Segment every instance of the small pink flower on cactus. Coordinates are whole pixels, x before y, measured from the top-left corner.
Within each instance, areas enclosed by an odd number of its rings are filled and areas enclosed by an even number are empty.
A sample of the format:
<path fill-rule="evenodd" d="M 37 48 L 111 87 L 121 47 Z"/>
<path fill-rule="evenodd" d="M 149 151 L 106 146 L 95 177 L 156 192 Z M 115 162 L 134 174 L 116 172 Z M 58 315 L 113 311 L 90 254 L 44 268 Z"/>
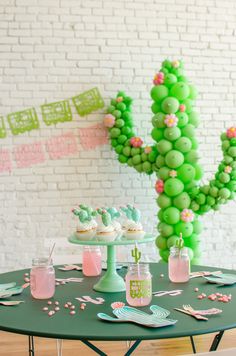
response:
<path fill-rule="evenodd" d="M 121 96 L 120 96 L 116 98 L 116 102 L 118 102 L 118 103 L 123 101 L 123 97 Z"/>
<path fill-rule="evenodd" d="M 163 83 L 164 81 L 164 73 L 162 72 L 160 72 L 156 74 L 153 80 L 153 84 L 155 85 L 159 85 Z"/>
<path fill-rule="evenodd" d="M 170 115 L 166 115 L 165 118 L 164 123 L 165 123 L 167 127 L 173 127 L 177 126 L 178 120 L 177 116 L 174 114 L 168 114 Z"/>
<path fill-rule="evenodd" d="M 185 112 L 186 108 L 185 104 L 180 104 L 179 109 L 180 112 Z"/>
<path fill-rule="evenodd" d="M 235 138 L 236 136 L 236 128 L 234 127 L 230 127 L 232 128 L 227 129 L 226 134 L 228 138 Z"/>
<path fill-rule="evenodd" d="M 232 167 L 230 166 L 226 166 L 224 170 L 224 172 L 230 174 L 232 171 Z"/>
<path fill-rule="evenodd" d="M 155 189 L 157 193 L 163 193 L 164 189 L 164 184 L 163 180 L 159 179 L 160 180 L 157 180 L 155 185 Z"/>
<path fill-rule="evenodd" d="M 194 219 L 194 214 L 192 210 L 190 209 L 184 209 L 181 213 L 181 220 L 185 222 L 192 222 Z"/>
<path fill-rule="evenodd" d="M 177 172 L 175 170 L 171 170 L 169 171 L 169 175 L 171 178 L 175 178 L 177 176 Z"/>
<path fill-rule="evenodd" d="M 180 66 L 180 62 L 177 60 L 176 60 L 172 62 L 172 67 L 177 68 Z"/>
<path fill-rule="evenodd" d="M 152 148 L 150 146 L 146 146 L 144 149 L 144 153 L 147 154 L 151 153 L 152 152 Z"/>
<path fill-rule="evenodd" d="M 143 142 L 143 140 L 139 137 L 133 137 L 130 139 L 130 143 L 133 147 L 138 148 L 142 146 Z"/>
<path fill-rule="evenodd" d="M 105 115 L 103 122 L 105 127 L 110 128 L 112 128 L 114 126 L 115 122 L 115 118 L 112 114 L 109 114 Z"/>

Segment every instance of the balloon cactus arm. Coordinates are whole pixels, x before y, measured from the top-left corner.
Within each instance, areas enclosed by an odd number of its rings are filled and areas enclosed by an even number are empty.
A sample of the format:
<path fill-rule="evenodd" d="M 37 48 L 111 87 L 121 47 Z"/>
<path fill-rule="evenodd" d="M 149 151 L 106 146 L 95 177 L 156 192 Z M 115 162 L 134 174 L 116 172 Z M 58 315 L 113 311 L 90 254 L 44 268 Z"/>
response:
<path fill-rule="evenodd" d="M 227 131 L 221 135 L 222 147 L 223 155 L 223 159 L 219 165 L 216 173 L 214 179 L 210 180 L 209 184 L 201 186 L 192 190 L 192 208 L 196 213 L 201 215 L 207 212 L 211 209 L 218 210 L 220 205 L 225 203 L 229 200 L 235 199 L 236 183 L 236 128 L 231 127 Z"/>
<path fill-rule="evenodd" d="M 137 137 L 134 130 L 133 117 L 131 110 L 132 99 L 130 97 L 126 96 L 124 92 L 118 92 L 117 97 L 111 100 L 111 104 L 107 109 L 107 113 L 104 118 L 104 124 L 109 130 L 109 135 L 111 142 L 111 144 L 118 156 L 119 163 L 127 163 L 130 167 L 134 167 L 139 173 L 143 172 L 150 175 L 156 170 L 155 164 L 158 153 L 156 147 L 156 145 L 143 147 L 143 140 L 139 137 Z"/>

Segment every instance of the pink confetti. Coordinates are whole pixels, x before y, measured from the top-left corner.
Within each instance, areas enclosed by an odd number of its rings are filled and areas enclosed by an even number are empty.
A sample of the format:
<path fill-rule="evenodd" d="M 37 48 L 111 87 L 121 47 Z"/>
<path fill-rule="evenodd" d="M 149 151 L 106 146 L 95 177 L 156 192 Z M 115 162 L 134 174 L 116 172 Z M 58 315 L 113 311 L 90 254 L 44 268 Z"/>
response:
<path fill-rule="evenodd" d="M 195 288 L 194 291 L 197 292 L 199 291 L 199 288 Z"/>
<path fill-rule="evenodd" d="M 197 298 L 201 300 L 202 298 L 203 300 L 203 296 L 202 295 L 198 295 L 198 297 Z"/>
<path fill-rule="evenodd" d="M 25 277 L 24 280 L 26 283 L 30 282 L 30 279 L 27 277 Z"/>
<path fill-rule="evenodd" d="M 203 298 L 206 298 L 206 294 L 204 293 L 201 294 Z"/>
<path fill-rule="evenodd" d="M 69 309 L 74 310 L 75 308 L 75 306 L 73 305 L 69 307 L 71 308 Z"/>
<path fill-rule="evenodd" d="M 43 150 L 43 146 L 41 142 L 34 142 L 36 143 L 28 144 L 24 144 L 16 147 L 13 151 L 14 158 L 16 162 L 17 168 L 24 168 L 29 167 L 33 165 L 45 162 L 45 155 Z"/>
<path fill-rule="evenodd" d="M 86 128 L 81 128 L 78 130 L 80 138 L 80 142 L 84 150 L 93 149 L 97 147 L 98 146 L 104 145 L 108 143 L 108 134 L 107 129 L 103 126 L 104 125 L 99 123 L 99 124 L 92 125 Z"/>
<path fill-rule="evenodd" d="M 10 151 L 5 149 L 1 149 L 3 150 L 0 150 L 0 172 L 4 172 L 7 171 L 11 172 L 12 168 L 12 163 L 10 153 Z"/>
<path fill-rule="evenodd" d="M 25 277 L 29 276 L 29 273 L 25 273 L 24 275 Z"/>
<path fill-rule="evenodd" d="M 78 152 L 77 138 L 76 137 L 73 133 L 74 132 L 68 132 L 59 136 L 55 136 L 50 139 L 46 142 L 47 151 L 49 155 L 50 159 L 57 159 L 71 155 L 72 155 Z"/>
<path fill-rule="evenodd" d="M 48 316 L 53 316 L 55 313 L 55 311 L 49 311 L 48 314 Z"/>
<path fill-rule="evenodd" d="M 52 304 L 52 301 L 48 301 L 47 304 L 50 305 Z"/>
<path fill-rule="evenodd" d="M 65 306 L 63 307 L 68 308 L 69 307 L 67 303 L 63 305 Z"/>
<path fill-rule="evenodd" d="M 73 309 L 71 312 L 70 310 L 70 315 L 75 315 L 76 313 Z"/>
<path fill-rule="evenodd" d="M 55 309 L 54 309 L 56 312 L 60 310 L 60 308 L 59 307 L 55 307 Z"/>
<path fill-rule="evenodd" d="M 48 311 L 48 307 L 43 307 L 43 311 Z"/>
<path fill-rule="evenodd" d="M 160 274 L 160 278 L 164 278 L 164 274 Z"/>

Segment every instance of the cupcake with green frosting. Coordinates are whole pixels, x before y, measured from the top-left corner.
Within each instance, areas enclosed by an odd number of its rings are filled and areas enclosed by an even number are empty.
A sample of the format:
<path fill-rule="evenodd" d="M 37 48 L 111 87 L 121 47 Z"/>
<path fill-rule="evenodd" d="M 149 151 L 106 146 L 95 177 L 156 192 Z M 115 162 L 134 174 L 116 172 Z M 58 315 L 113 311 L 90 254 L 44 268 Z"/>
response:
<path fill-rule="evenodd" d="M 97 231 L 96 236 L 99 241 L 112 241 L 116 239 L 117 235 L 117 231 L 116 231 L 112 222 L 111 214 L 105 209 L 97 209 L 97 212 L 100 217 L 97 228 Z"/>
<path fill-rule="evenodd" d="M 90 207 L 82 204 L 72 209 L 72 213 L 78 218 L 76 230 L 76 235 L 79 240 L 84 240 L 82 241 L 90 240 L 96 235 L 97 223 L 95 219 L 93 218 L 96 216 L 96 212 Z"/>
<path fill-rule="evenodd" d="M 125 206 L 127 207 L 121 207 L 121 211 L 125 214 L 126 218 L 127 218 L 123 225 L 123 237 L 129 240 L 139 240 L 143 238 L 145 234 L 145 232 L 142 225 L 140 221 L 141 215 L 140 211 L 134 207 L 130 205 Z"/>

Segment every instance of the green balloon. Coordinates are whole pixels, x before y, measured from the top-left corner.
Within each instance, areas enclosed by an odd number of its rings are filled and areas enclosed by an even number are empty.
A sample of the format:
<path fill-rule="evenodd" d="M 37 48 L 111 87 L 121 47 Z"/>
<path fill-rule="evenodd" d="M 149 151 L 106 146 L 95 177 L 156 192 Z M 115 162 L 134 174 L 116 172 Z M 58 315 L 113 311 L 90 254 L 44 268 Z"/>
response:
<path fill-rule="evenodd" d="M 169 168 L 164 166 L 165 167 L 161 167 L 158 172 L 158 177 L 163 180 L 165 180 L 169 178 L 169 174 L 170 170 Z"/>
<path fill-rule="evenodd" d="M 163 220 L 163 215 L 164 209 L 160 209 L 158 212 L 157 217 L 158 215 L 159 221 L 163 221 L 164 219 Z"/>
<path fill-rule="evenodd" d="M 193 260 L 194 254 L 193 250 L 189 247 L 187 247 L 188 253 L 188 255 L 191 262 L 192 258 Z"/>
<path fill-rule="evenodd" d="M 159 112 L 161 108 L 160 104 L 156 102 L 154 102 L 151 107 L 152 112 L 155 114 Z"/>
<path fill-rule="evenodd" d="M 226 183 L 226 188 L 233 192 L 236 191 L 236 181 L 230 181 L 227 185 Z"/>
<path fill-rule="evenodd" d="M 167 237 L 173 234 L 174 230 L 173 226 L 162 222 L 162 224 L 161 222 L 158 226 L 158 230 L 162 236 Z"/>
<path fill-rule="evenodd" d="M 133 167 L 133 163 L 132 158 L 128 158 L 127 164 L 129 165 L 127 166 Z"/>
<path fill-rule="evenodd" d="M 113 138 L 117 138 L 120 134 L 121 132 L 119 128 L 112 128 L 110 132 L 110 137 Z"/>
<path fill-rule="evenodd" d="M 194 250 L 195 253 L 195 250 L 199 245 L 200 242 L 199 237 L 197 234 L 193 233 L 192 235 L 184 239 L 184 245 L 187 247 L 189 247 Z"/>
<path fill-rule="evenodd" d="M 170 94 L 175 97 L 179 100 L 181 101 L 185 99 L 189 96 L 190 92 L 189 87 L 186 83 L 182 82 L 179 82 L 175 84 L 174 85 L 171 89 Z"/>
<path fill-rule="evenodd" d="M 204 171 L 202 166 L 198 164 L 193 164 L 193 166 L 195 169 L 195 175 L 194 179 L 198 181 L 199 180 L 201 180 L 204 174 Z"/>
<path fill-rule="evenodd" d="M 233 146 L 228 149 L 228 153 L 231 157 L 235 158 L 236 156 L 236 147 Z"/>
<path fill-rule="evenodd" d="M 184 112 L 179 112 L 177 113 L 176 114 L 177 118 L 178 116 L 178 127 L 182 128 L 183 127 L 188 123 L 189 119 L 188 120 L 188 115 Z"/>
<path fill-rule="evenodd" d="M 130 127 L 128 127 L 124 126 L 121 130 L 121 132 L 124 136 L 125 135 L 130 138 L 131 136 L 130 137 L 131 131 Z"/>
<path fill-rule="evenodd" d="M 232 157 L 228 155 L 224 155 L 224 160 L 225 164 L 231 164 L 229 163 L 233 162 L 233 158 Z"/>
<path fill-rule="evenodd" d="M 116 119 L 115 126 L 118 128 L 120 128 L 124 126 L 125 124 L 124 120 L 120 119 L 118 119 L 117 121 Z"/>
<path fill-rule="evenodd" d="M 169 73 L 165 75 L 164 79 L 164 83 L 167 87 L 171 87 L 173 85 L 177 82 L 177 77 L 173 74 Z"/>
<path fill-rule="evenodd" d="M 118 156 L 118 158 L 119 162 L 125 164 L 123 163 L 127 163 L 128 158 L 125 156 L 121 154 Z"/>
<path fill-rule="evenodd" d="M 194 233 L 199 235 L 202 231 L 203 230 L 203 226 L 201 222 L 198 220 L 196 220 L 192 222 L 193 227 L 193 231 Z"/>
<path fill-rule="evenodd" d="M 165 98 L 168 96 L 168 88 L 166 86 L 162 85 L 157 85 L 159 86 L 154 86 L 151 90 L 151 98 L 156 102 L 160 102 Z"/>
<path fill-rule="evenodd" d="M 167 59 L 162 62 L 162 67 L 163 67 L 169 70 L 172 68 L 172 64 L 170 60 Z"/>
<path fill-rule="evenodd" d="M 180 137 L 179 140 L 178 138 L 174 144 L 174 148 L 178 150 L 183 153 L 186 153 L 190 151 L 192 146 L 192 143 L 190 139 L 186 137 Z"/>
<path fill-rule="evenodd" d="M 170 250 L 171 247 L 176 245 L 176 243 L 179 239 L 180 238 L 176 235 L 173 235 L 167 238 L 167 246 Z"/>
<path fill-rule="evenodd" d="M 180 221 L 182 222 L 177 223 L 175 226 L 175 232 L 179 237 L 182 232 L 183 239 L 184 238 L 191 236 L 193 232 L 193 227 L 192 223 L 184 222 Z"/>
<path fill-rule="evenodd" d="M 126 121 L 126 120 L 131 121 L 132 120 L 132 116 L 131 112 L 127 111 L 125 111 L 122 115 L 122 119 Z"/>
<path fill-rule="evenodd" d="M 133 159 L 133 164 L 135 165 L 139 165 L 142 161 L 141 156 L 142 155 L 138 154 L 134 156 L 133 155 L 132 161 Z"/>
<path fill-rule="evenodd" d="M 167 194 L 161 193 L 156 200 L 159 207 L 163 209 L 168 207 L 171 206 L 171 198 L 166 195 Z"/>
<path fill-rule="evenodd" d="M 168 128 L 164 129 L 164 136 L 167 140 L 174 141 L 178 139 L 181 135 L 181 132 L 179 128 L 177 127 L 166 127 Z"/>
<path fill-rule="evenodd" d="M 177 196 L 178 195 L 183 191 L 184 187 L 183 183 L 178 179 L 176 178 L 168 178 L 164 185 L 164 190 L 167 195 L 171 197 Z"/>
<path fill-rule="evenodd" d="M 209 193 L 210 187 L 209 185 L 205 185 L 201 187 L 200 186 L 200 190 L 203 194 L 207 195 Z"/>
<path fill-rule="evenodd" d="M 228 199 L 230 196 L 230 190 L 226 188 L 223 188 L 219 190 L 219 197 L 223 199 Z"/>
<path fill-rule="evenodd" d="M 194 212 L 199 210 L 200 207 L 199 204 L 198 204 L 194 201 L 192 201 L 190 205 L 190 207 Z"/>
<path fill-rule="evenodd" d="M 152 128 L 151 134 L 152 138 L 157 142 L 161 140 L 163 137 L 163 129 L 154 128 L 153 130 Z"/>
<path fill-rule="evenodd" d="M 126 106 L 125 103 L 121 102 L 117 104 L 117 109 L 121 111 L 122 112 L 124 112 L 126 110 Z"/>
<path fill-rule="evenodd" d="M 221 146 L 223 151 L 226 151 L 230 146 L 230 142 L 228 140 L 224 140 L 223 142 L 222 140 L 222 146 Z"/>
<path fill-rule="evenodd" d="M 160 235 L 156 238 L 155 244 L 156 242 L 156 246 L 160 249 L 166 249 L 167 247 L 167 239 L 164 237 Z"/>
<path fill-rule="evenodd" d="M 188 82 L 188 78 L 185 76 L 182 75 L 178 77 L 178 80 L 182 82 Z"/>
<path fill-rule="evenodd" d="M 111 113 L 112 114 L 115 109 L 115 106 L 111 105 L 109 107 L 108 105 L 107 112 L 107 113 Z"/>
<path fill-rule="evenodd" d="M 136 164 L 138 165 L 134 165 L 134 167 L 139 173 L 143 172 L 142 164 Z"/>
<path fill-rule="evenodd" d="M 156 166 L 159 168 L 163 167 L 165 164 L 165 159 L 162 155 L 158 155 L 160 156 L 157 156 L 156 162 Z"/>
<path fill-rule="evenodd" d="M 189 138 L 191 138 L 195 136 L 195 129 L 193 125 L 191 124 L 187 124 L 186 126 L 181 129 L 181 131 L 184 137 L 185 136 Z"/>
<path fill-rule="evenodd" d="M 122 153 L 123 150 L 123 146 L 121 145 L 117 145 L 115 148 L 115 152 L 118 154 Z"/>
<path fill-rule="evenodd" d="M 152 171 L 152 166 L 150 162 L 146 161 L 144 162 L 142 168 L 143 166 L 143 171 L 146 173 L 148 173 Z"/>
<path fill-rule="evenodd" d="M 121 118 L 122 113 L 121 112 L 120 110 L 115 110 L 113 113 L 113 114 L 116 118 L 117 119 Z"/>
<path fill-rule="evenodd" d="M 126 136 L 122 134 L 118 137 L 118 139 L 117 140 L 119 144 L 124 144 L 127 140 L 127 136 Z"/>
<path fill-rule="evenodd" d="M 196 202 L 200 205 L 201 205 L 205 204 L 206 198 L 205 194 L 201 193 L 199 193 L 196 198 Z"/>
<path fill-rule="evenodd" d="M 197 112 L 193 111 L 189 114 L 189 123 L 193 125 L 194 127 L 198 127 L 199 123 L 199 114 Z"/>
<path fill-rule="evenodd" d="M 219 179 L 221 183 L 225 183 L 224 184 L 229 182 L 230 181 L 230 177 L 229 174 L 223 172 L 219 174 Z"/>
<path fill-rule="evenodd" d="M 234 138 L 230 139 L 230 142 L 229 142 L 231 146 L 236 146 L 236 138 Z"/>
<path fill-rule="evenodd" d="M 165 161 L 168 167 L 171 168 L 177 168 L 181 166 L 183 164 L 184 160 L 184 155 L 180 152 L 176 150 L 171 150 L 166 154 Z"/>
<path fill-rule="evenodd" d="M 182 104 L 184 104 L 186 108 L 186 111 L 188 114 L 191 113 L 193 104 L 194 104 L 192 100 L 190 99 L 187 99 L 183 100 Z"/>
<path fill-rule="evenodd" d="M 222 133 L 220 137 L 221 137 L 221 140 L 225 140 L 228 139 L 226 133 L 224 133 L 226 132 Z"/>
<path fill-rule="evenodd" d="M 217 187 L 210 187 L 209 192 L 210 195 L 214 198 L 216 198 L 218 195 L 218 191 L 219 191 Z"/>
<path fill-rule="evenodd" d="M 193 100 L 195 100 L 197 97 L 198 93 L 196 87 L 192 85 L 189 85 L 190 92 L 189 94 L 189 98 Z"/>
<path fill-rule="evenodd" d="M 156 161 L 157 153 L 156 151 L 153 151 L 149 153 L 148 156 L 148 161 L 152 163 L 154 163 Z"/>
<path fill-rule="evenodd" d="M 180 219 L 180 213 L 178 209 L 174 207 L 169 207 L 164 211 L 163 215 L 164 221 L 168 224 L 173 225 L 178 223 Z"/>
<path fill-rule="evenodd" d="M 187 163 L 191 163 L 192 164 L 197 162 L 198 158 L 198 154 L 196 150 L 190 150 L 185 156 L 185 160 Z"/>
<path fill-rule="evenodd" d="M 170 253 L 168 249 L 162 249 L 160 250 L 159 251 L 160 257 L 161 257 L 163 261 L 168 262 L 169 256 Z"/>
<path fill-rule="evenodd" d="M 114 149 L 118 144 L 117 139 L 111 139 L 111 144 Z"/>
<path fill-rule="evenodd" d="M 174 198 L 173 202 L 174 206 L 181 210 L 189 208 L 191 201 L 190 197 L 189 197 L 188 193 L 184 192 L 182 192 L 182 193 L 178 195 L 178 196 Z"/>
<path fill-rule="evenodd" d="M 178 110 L 179 106 L 179 102 L 176 98 L 172 97 L 168 97 L 164 99 L 161 105 L 161 109 L 167 114 L 176 113 Z"/>
<path fill-rule="evenodd" d="M 194 137 L 192 138 L 191 139 L 192 145 L 192 149 L 197 149 L 198 147 L 198 142 L 196 138 Z"/>
<path fill-rule="evenodd" d="M 136 148 L 135 147 L 131 148 L 131 155 L 134 156 L 140 154 L 141 151 L 140 148 Z"/>
<path fill-rule="evenodd" d="M 148 156 L 144 151 L 141 155 L 141 158 L 143 162 L 146 162 L 148 160 Z"/>
<path fill-rule="evenodd" d="M 152 121 L 152 125 L 157 128 L 165 128 L 166 126 L 164 122 L 165 118 L 165 114 L 164 114 L 160 112 L 159 112 L 153 116 Z"/>
<path fill-rule="evenodd" d="M 164 155 L 172 149 L 172 143 L 164 139 L 160 140 L 157 144 L 157 149 L 160 154 Z"/>
<path fill-rule="evenodd" d="M 180 180 L 184 183 L 188 183 L 192 181 L 194 179 L 195 175 L 195 169 L 192 165 L 185 163 L 187 164 L 183 164 L 177 171 L 177 175 Z"/>
<path fill-rule="evenodd" d="M 207 196 L 206 200 L 206 204 L 210 206 L 216 205 L 215 204 L 215 198 L 211 197 L 212 196 Z"/>

